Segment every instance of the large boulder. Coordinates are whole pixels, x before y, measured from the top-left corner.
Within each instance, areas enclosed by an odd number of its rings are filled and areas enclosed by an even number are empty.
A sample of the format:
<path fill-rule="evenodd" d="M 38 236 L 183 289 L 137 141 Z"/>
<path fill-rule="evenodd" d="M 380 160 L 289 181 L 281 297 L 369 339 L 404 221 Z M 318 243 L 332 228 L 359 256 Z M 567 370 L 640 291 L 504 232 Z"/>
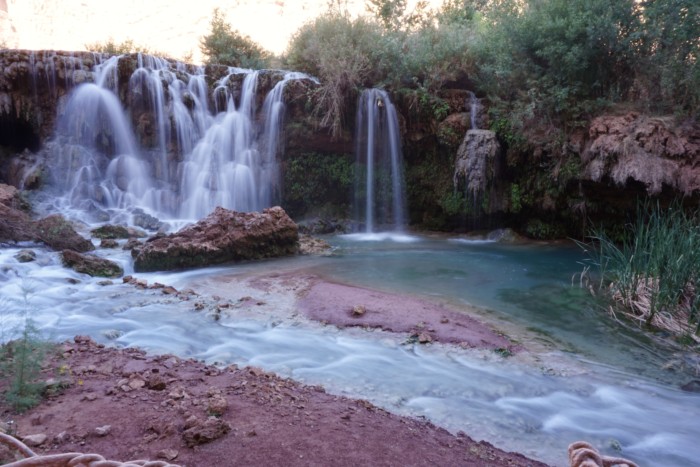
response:
<path fill-rule="evenodd" d="M 36 233 L 34 224 L 30 217 L 25 213 L 19 210 L 10 207 L 0 203 L 0 243 L 16 242 L 23 241 L 31 241 L 36 240 Z"/>
<path fill-rule="evenodd" d="M 266 208 L 263 212 L 239 212 L 217 207 L 210 215 L 196 223 L 170 235 L 153 237 L 146 242 L 140 249 L 131 251 L 135 258 L 134 267 L 136 271 L 155 271 L 198 267 L 227 262 L 257 259 L 294 254 L 298 251 L 298 230 L 296 225 L 281 207 Z"/>
<path fill-rule="evenodd" d="M 94 250 L 95 248 L 91 241 L 83 237 L 75 231 L 71 223 L 60 215 L 56 214 L 42 219 L 35 223 L 38 240 L 43 242 L 54 250 L 73 250 L 79 252 L 85 252 Z"/>

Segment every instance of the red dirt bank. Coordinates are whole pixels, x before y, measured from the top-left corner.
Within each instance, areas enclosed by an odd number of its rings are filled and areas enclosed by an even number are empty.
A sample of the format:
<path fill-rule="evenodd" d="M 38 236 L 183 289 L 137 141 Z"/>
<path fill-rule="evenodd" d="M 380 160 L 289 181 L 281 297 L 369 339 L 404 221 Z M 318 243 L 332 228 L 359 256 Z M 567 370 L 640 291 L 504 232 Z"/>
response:
<path fill-rule="evenodd" d="M 68 382 L 68 387 L 49 397 L 39 406 L 22 415 L 12 414 L 6 406 L 0 405 L 2 419 L 18 437 L 45 433 L 47 440 L 34 449 L 38 454 L 68 452 L 98 453 L 111 460 L 158 459 L 189 466 L 268 465 L 358 465 L 545 466 L 516 453 L 506 453 L 485 442 L 477 443 L 462 434 L 456 436 L 425 421 L 393 415 L 364 401 L 329 395 L 322 388 L 305 386 L 254 368 L 229 367 L 221 369 L 192 360 L 184 360 L 171 356 L 149 356 L 140 350 L 106 348 L 85 337 L 76 337 L 75 342 L 62 344 L 45 369 L 45 376 Z M 9 461 L 8 453 L 0 449 L 0 461 Z"/>

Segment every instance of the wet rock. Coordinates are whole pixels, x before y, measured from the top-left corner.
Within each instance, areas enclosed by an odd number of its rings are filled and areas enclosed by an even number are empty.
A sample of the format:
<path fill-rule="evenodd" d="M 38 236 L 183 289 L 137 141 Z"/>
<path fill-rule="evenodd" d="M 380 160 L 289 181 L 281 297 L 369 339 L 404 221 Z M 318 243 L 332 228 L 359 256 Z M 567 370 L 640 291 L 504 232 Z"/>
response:
<path fill-rule="evenodd" d="M 467 112 L 453 113 L 439 123 L 437 133 L 440 143 L 447 146 L 456 147 L 460 144 L 467 130 L 470 130 L 470 114 Z"/>
<path fill-rule="evenodd" d="M 119 245 L 117 241 L 113 239 L 103 239 L 100 243 L 100 248 L 117 248 Z"/>
<path fill-rule="evenodd" d="M 42 445 L 48 438 L 46 434 L 40 433 L 42 434 L 35 434 L 26 436 L 22 438 L 22 442 L 30 447 L 36 447 Z"/>
<path fill-rule="evenodd" d="M 331 253 L 331 245 L 327 242 L 323 240 L 309 236 L 309 235 L 302 234 L 299 238 L 299 254 L 306 255 L 327 255 Z"/>
<path fill-rule="evenodd" d="M 139 248 L 142 244 L 140 241 L 135 238 L 130 238 L 123 247 L 123 250 L 133 250 Z"/>
<path fill-rule="evenodd" d="M 36 254 L 33 250 L 23 249 L 18 252 L 14 257 L 18 262 L 23 263 L 34 261 L 36 258 Z"/>
<path fill-rule="evenodd" d="M 130 232 L 126 227 L 119 225 L 112 225 L 108 224 L 92 230 L 91 231 L 92 236 L 97 238 L 104 239 L 125 239 L 130 237 Z"/>
<path fill-rule="evenodd" d="M 700 380 L 691 380 L 691 381 L 681 386 L 681 389 L 685 391 L 690 392 L 700 393 Z"/>
<path fill-rule="evenodd" d="M 36 222 L 37 238 L 55 250 L 72 250 L 78 252 L 85 252 L 94 250 L 95 248 L 91 241 L 83 237 L 76 232 L 70 222 L 60 215 L 52 215 Z"/>
<path fill-rule="evenodd" d="M 0 183 L 0 204 L 15 209 L 25 211 L 29 210 L 29 206 L 25 200 L 22 197 L 19 190 L 13 186 Z"/>
<path fill-rule="evenodd" d="M 142 209 L 135 209 L 133 212 L 132 221 L 134 225 L 138 226 L 147 230 L 158 230 L 162 228 L 165 224 L 153 216 L 144 212 Z"/>
<path fill-rule="evenodd" d="M 330 219 L 322 218 L 315 218 L 313 219 L 303 221 L 298 224 L 299 232 L 302 233 L 312 235 L 319 235 L 339 233 L 344 233 L 350 230 L 347 220 Z"/>
<path fill-rule="evenodd" d="M 418 342 L 421 344 L 425 344 L 430 343 L 434 340 L 433 339 L 431 335 L 425 332 L 421 332 L 423 333 L 418 334 Z"/>
<path fill-rule="evenodd" d="M 18 210 L 0 203 L 0 242 L 34 241 L 38 240 L 35 224 L 27 214 Z"/>
<path fill-rule="evenodd" d="M 61 254 L 62 261 L 65 266 L 69 267 L 77 272 L 87 274 L 94 277 L 107 277 L 112 278 L 122 276 L 124 272 L 122 268 L 116 263 L 112 261 L 92 255 L 79 253 L 71 250 L 64 250 Z"/>
<path fill-rule="evenodd" d="M 173 234 L 149 239 L 135 256 L 134 267 L 136 271 L 155 271 L 199 267 L 233 261 L 239 261 L 295 254 L 298 249 L 298 228 L 281 207 L 266 208 L 263 212 L 238 212 L 217 207 L 214 212 L 204 219 Z"/>
<path fill-rule="evenodd" d="M 182 434 L 182 438 L 188 447 L 192 447 L 210 442 L 220 438 L 230 432 L 231 428 L 230 425 L 221 419 L 214 417 L 210 417 L 203 422 L 199 420 L 194 421 Z"/>

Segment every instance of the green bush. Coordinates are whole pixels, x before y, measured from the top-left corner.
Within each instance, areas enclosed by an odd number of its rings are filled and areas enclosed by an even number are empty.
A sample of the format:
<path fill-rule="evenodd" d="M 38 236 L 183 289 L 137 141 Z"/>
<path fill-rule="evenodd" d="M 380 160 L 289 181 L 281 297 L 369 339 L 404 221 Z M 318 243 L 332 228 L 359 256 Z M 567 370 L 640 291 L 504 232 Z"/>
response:
<path fill-rule="evenodd" d="M 346 216 L 351 202 L 354 177 L 353 159 L 349 156 L 338 154 L 305 153 L 293 158 L 289 159 L 284 171 L 284 208 L 294 217 L 299 217 L 307 214 L 316 207 L 324 207 L 328 210 L 333 211 L 335 215 Z"/>
<path fill-rule="evenodd" d="M 519 115 L 512 117 L 513 126 L 522 128 L 523 123 L 536 119 L 561 123 L 586 118 L 606 102 L 619 99 L 621 91 L 630 87 L 633 67 L 632 46 L 633 32 L 638 25 L 634 0 L 623 0 L 612 2 L 605 0 L 532 0 L 520 8 L 520 2 L 505 0 L 494 4 L 487 13 L 488 17 L 474 45 L 477 58 L 477 77 L 480 87 L 492 96 L 495 103 L 514 102 L 517 107 L 528 109 L 529 117 L 524 119 Z"/>
<path fill-rule="evenodd" d="M 349 110 L 353 108 L 360 89 L 372 86 L 381 79 L 387 63 L 395 60 L 394 52 L 384 39 L 381 27 L 376 23 L 363 17 L 352 19 L 346 15 L 335 12 L 328 12 L 303 26 L 295 34 L 290 43 L 286 56 L 288 67 L 308 73 L 320 79 L 321 85 L 316 92 L 316 106 L 313 111 L 320 121 L 321 126 L 329 129 L 334 137 L 340 136 L 346 122 Z"/>
<path fill-rule="evenodd" d="M 0 373 L 8 383 L 4 395 L 7 402 L 15 411 L 22 412 L 34 407 L 41 399 L 46 384 L 40 379 L 41 366 L 48 343 L 41 338 L 40 334 L 33 321 L 29 316 L 29 292 L 25 292 L 25 302 L 21 312 L 22 316 L 20 329 L 9 329 L 5 327 L 5 322 L 1 323 L 2 327 L 0 336 L 3 340 L 0 350 Z M 3 313 L 13 314 L 17 311 L 10 302 L 5 301 L 1 304 Z M 10 338 L 15 340 L 5 341 Z"/>
<path fill-rule="evenodd" d="M 200 48 L 208 64 L 218 64 L 230 66 L 258 69 L 267 67 L 272 59 L 272 54 L 264 49 L 249 37 L 232 28 L 226 21 L 224 15 L 219 9 L 215 7 L 210 24 L 210 33 L 200 40 Z"/>

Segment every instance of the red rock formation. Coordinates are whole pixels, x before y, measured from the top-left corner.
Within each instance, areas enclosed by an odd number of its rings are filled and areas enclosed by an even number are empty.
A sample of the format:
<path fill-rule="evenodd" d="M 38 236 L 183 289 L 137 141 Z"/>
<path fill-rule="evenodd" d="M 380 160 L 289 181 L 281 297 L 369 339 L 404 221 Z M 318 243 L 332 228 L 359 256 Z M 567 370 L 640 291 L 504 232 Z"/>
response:
<path fill-rule="evenodd" d="M 281 207 L 266 208 L 263 212 L 239 212 L 217 207 L 209 216 L 173 234 L 149 239 L 139 250 L 132 250 L 135 260 L 134 267 L 136 271 L 151 271 L 198 267 L 233 261 L 239 261 L 296 254 L 298 247 L 298 231 L 296 225 Z"/>
<path fill-rule="evenodd" d="M 621 116 L 602 116 L 593 120 L 589 127 L 589 143 L 582 155 L 582 160 L 586 164 L 583 177 L 598 182 L 607 177 L 622 187 L 630 180 L 643 183 L 650 195 L 659 194 L 665 185 L 684 195 L 689 195 L 700 189 L 700 125 L 694 122 L 678 124 L 668 117 L 651 117 L 631 112 Z"/>

